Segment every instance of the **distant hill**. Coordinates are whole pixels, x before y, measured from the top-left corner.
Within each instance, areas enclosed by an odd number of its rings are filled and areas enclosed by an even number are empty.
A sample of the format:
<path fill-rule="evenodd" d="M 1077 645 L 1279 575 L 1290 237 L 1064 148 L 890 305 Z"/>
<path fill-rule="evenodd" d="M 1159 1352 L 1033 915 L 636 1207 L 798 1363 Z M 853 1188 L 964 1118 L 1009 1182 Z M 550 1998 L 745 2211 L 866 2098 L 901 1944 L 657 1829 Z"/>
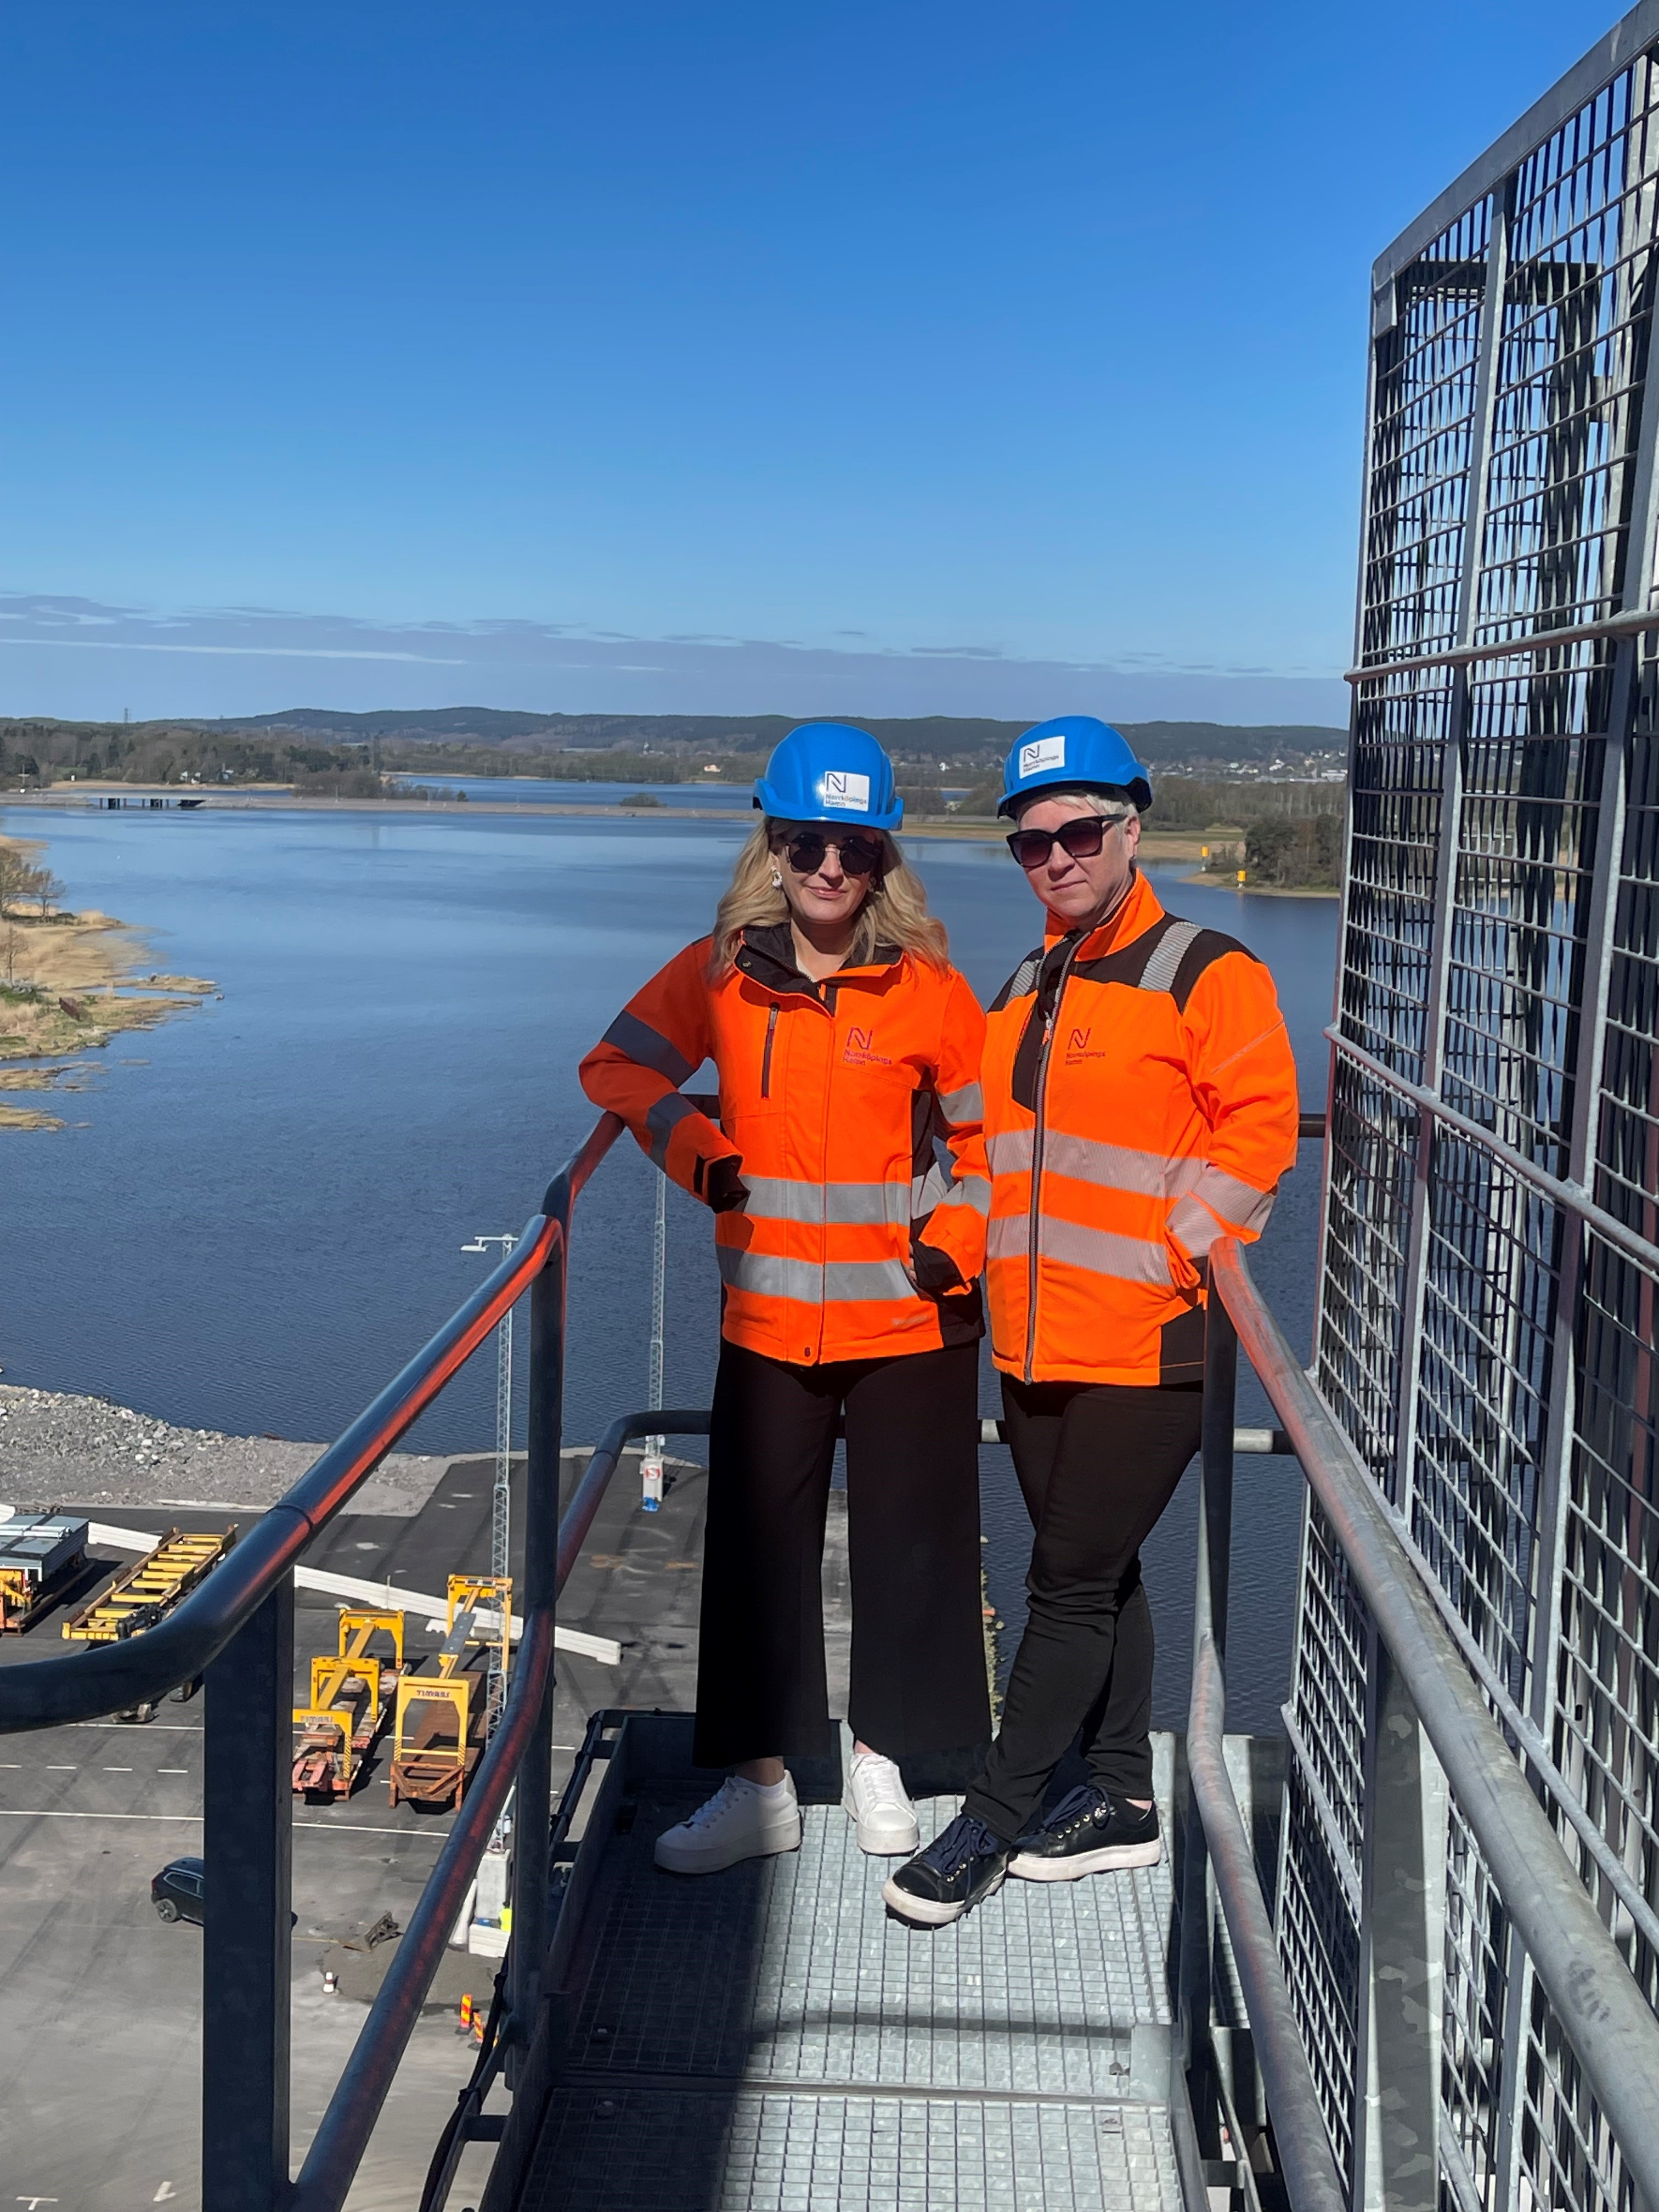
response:
<path fill-rule="evenodd" d="M 726 781 L 748 783 L 763 756 L 792 726 L 789 717 L 550 716 L 494 709 L 458 708 L 354 714 L 309 708 L 233 720 L 165 720 L 117 724 L 0 717 L 0 787 L 112 776 L 129 782 L 283 783 L 371 796 L 388 776 L 430 782 L 528 774 L 562 780 L 647 783 L 700 781 L 712 764 Z M 1285 780 L 1287 787 L 1341 766 L 1347 733 L 1335 728 L 1164 722 L 1121 726 L 1155 772 L 1213 781 Z M 900 785 L 918 812 L 941 800 L 940 782 L 954 781 L 994 807 L 1003 757 L 1025 726 L 1015 721 L 931 717 L 864 720 L 896 760 Z"/>
<path fill-rule="evenodd" d="M 346 743 L 422 741 L 454 750 L 471 744 L 526 756 L 563 750 L 707 750 L 717 755 L 768 751 L 799 718 L 543 714 L 478 708 L 362 712 L 298 708 L 204 726 L 223 731 L 284 731 Z M 1119 726 L 1148 762 L 1259 764 L 1278 757 L 1345 753 L 1346 730 L 1314 726 L 1237 726 L 1211 723 L 1163 721 Z M 852 714 L 898 758 L 968 763 L 1000 758 L 1027 725 L 1018 721 L 945 717 L 867 718 Z"/>

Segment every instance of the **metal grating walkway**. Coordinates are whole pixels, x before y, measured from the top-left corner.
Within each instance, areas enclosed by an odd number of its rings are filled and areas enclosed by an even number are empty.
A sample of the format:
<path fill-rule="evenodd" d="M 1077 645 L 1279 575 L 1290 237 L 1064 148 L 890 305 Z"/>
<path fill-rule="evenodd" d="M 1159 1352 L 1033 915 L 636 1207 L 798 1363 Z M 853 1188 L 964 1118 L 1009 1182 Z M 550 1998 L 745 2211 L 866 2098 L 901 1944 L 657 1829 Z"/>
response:
<path fill-rule="evenodd" d="M 696 1881 L 660 1875 L 650 1859 L 654 1838 L 704 1794 L 674 1780 L 643 1786 L 609 1838 L 570 1966 L 571 2039 L 518 2203 L 532 2212 L 788 2212 L 951 2204 L 972 2212 L 1177 2212 L 1181 2203 L 1166 2108 L 1170 2014 L 1163 1959 L 1171 1911 L 1169 1868 L 1054 1886 L 1013 1882 L 956 1929 L 917 1935 L 888 1921 L 878 1892 L 890 1863 L 858 1852 L 848 1818 L 836 1806 L 807 1804 L 801 1851 Z M 925 1835 L 952 1817 L 957 1801 L 937 1797 L 921 1805 Z"/>

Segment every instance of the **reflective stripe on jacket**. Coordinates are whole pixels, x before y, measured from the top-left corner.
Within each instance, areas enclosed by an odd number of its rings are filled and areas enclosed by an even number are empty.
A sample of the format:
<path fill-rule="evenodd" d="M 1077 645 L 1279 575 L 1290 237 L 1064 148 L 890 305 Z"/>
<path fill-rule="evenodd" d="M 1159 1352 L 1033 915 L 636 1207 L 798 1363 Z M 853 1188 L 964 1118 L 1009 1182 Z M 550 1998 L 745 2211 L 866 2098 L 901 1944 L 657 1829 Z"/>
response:
<path fill-rule="evenodd" d="M 787 926 L 748 932 L 732 971 L 709 978 L 710 939 L 690 945 L 635 996 L 580 1067 L 588 1098 L 619 1114 L 659 1168 L 700 1199 L 712 1164 L 737 1157 L 747 1201 L 715 1217 L 725 1337 L 753 1351 L 801 1364 L 937 1349 L 982 1334 L 979 1288 L 990 1194 L 981 1132 L 978 1071 L 985 1017 L 964 979 L 884 947 L 868 967 L 840 970 L 820 987 L 798 971 Z M 680 1087 L 709 1058 L 719 1073 L 719 1127 L 682 1095 Z"/>
<path fill-rule="evenodd" d="M 1139 872 L 1116 915 L 1089 935 L 1054 938 L 1023 963 L 989 1012 L 982 1075 L 993 1197 L 986 1274 L 995 1364 L 1026 1380 L 1155 1384 L 1202 1377 L 1203 1258 L 1223 1234 L 1253 1242 L 1267 1224 L 1279 1177 L 1295 1163 L 1298 1102 L 1294 1060 L 1268 969 L 1235 939 L 1170 916 Z"/>

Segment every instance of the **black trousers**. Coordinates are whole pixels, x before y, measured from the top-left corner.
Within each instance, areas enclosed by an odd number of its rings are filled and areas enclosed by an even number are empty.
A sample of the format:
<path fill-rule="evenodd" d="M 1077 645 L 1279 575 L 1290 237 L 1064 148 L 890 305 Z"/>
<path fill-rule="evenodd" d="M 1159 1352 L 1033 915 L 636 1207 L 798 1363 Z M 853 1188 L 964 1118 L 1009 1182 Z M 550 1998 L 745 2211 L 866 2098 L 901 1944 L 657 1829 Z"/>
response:
<path fill-rule="evenodd" d="M 964 1808 L 1008 1843 L 1029 1828 L 1053 1771 L 1079 1733 L 1092 1779 L 1115 1796 L 1147 1800 L 1152 1794 L 1149 1734 L 1154 1650 L 1151 1610 L 1141 1579 L 1139 1548 L 1161 1516 L 1200 1442 L 1202 1386 L 1026 1385 L 1004 1376 L 1005 1419 L 1016 1470 L 1035 1528 L 1026 1626 L 1011 1674 L 1000 1731 L 981 1775 L 967 1794 Z"/>
<path fill-rule="evenodd" d="M 855 1736 L 890 1758 L 981 1745 L 991 1735 L 981 1609 L 977 1452 L 977 1345 L 817 1367 L 790 1364 L 722 1342 L 713 1404 L 695 1745 L 697 1764 L 714 1767 L 773 1755 L 827 1755 L 831 1747 L 822 1616 L 821 1565 L 837 1416 L 845 1410 L 853 1627 L 848 1720 Z"/>

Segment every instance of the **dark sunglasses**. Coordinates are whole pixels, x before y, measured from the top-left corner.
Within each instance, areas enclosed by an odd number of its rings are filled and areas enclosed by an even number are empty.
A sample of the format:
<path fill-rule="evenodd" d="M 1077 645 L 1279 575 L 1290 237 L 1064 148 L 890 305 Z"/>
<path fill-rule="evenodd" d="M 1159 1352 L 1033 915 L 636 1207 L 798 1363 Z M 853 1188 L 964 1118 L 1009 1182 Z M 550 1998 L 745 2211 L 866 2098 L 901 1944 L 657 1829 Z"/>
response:
<path fill-rule="evenodd" d="M 1091 814 L 1069 820 L 1055 831 L 1032 830 L 1016 830 L 1006 838 L 1009 851 L 1023 869 L 1032 871 L 1046 863 L 1055 843 L 1072 859 L 1081 860 L 1097 856 L 1102 851 L 1106 833 L 1127 820 L 1127 815 L 1103 816 Z"/>
<path fill-rule="evenodd" d="M 855 835 L 828 839 L 815 831 L 802 831 L 787 840 L 783 849 L 793 871 L 808 876 L 820 869 L 830 844 L 839 852 L 841 868 L 848 876 L 860 879 L 879 872 L 885 860 L 883 848 L 866 838 Z"/>

